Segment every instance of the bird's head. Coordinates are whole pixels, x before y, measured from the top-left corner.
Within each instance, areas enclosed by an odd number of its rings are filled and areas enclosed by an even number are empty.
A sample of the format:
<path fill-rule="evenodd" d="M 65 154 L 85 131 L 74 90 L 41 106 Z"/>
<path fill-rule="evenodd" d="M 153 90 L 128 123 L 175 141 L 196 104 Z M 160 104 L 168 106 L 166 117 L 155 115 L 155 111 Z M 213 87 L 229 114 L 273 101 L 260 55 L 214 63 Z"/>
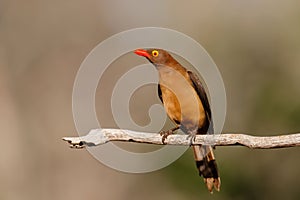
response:
<path fill-rule="evenodd" d="M 146 58 L 152 63 L 156 66 L 163 65 L 167 64 L 169 61 L 173 59 L 170 54 L 166 51 L 161 49 L 138 49 L 134 51 L 134 53 L 140 56 L 142 56 Z"/>

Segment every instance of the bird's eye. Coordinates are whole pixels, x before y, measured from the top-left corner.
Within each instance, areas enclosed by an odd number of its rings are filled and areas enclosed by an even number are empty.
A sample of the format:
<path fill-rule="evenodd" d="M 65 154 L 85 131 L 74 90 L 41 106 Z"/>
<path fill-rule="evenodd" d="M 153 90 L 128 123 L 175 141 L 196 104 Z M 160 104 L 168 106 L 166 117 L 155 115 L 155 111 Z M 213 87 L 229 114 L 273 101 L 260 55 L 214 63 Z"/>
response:
<path fill-rule="evenodd" d="M 157 57 L 159 54 L 160 53 L 156 50 L 153 50 L 152 52 L 152 56 Z"/>

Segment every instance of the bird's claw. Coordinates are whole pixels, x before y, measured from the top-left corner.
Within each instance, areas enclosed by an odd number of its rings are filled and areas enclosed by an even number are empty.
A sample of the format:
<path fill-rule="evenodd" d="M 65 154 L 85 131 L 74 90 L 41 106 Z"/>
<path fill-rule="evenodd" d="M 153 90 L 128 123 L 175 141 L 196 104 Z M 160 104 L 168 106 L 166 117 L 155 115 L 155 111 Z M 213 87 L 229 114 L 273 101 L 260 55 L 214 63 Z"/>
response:
<path fill-rule="evenodd" d="M 160 133 L 159 133 L 162 137 L 162 143 L 165 144 L 165 141 L 169 135 L 170 135 L 174 132 L 171 130 L 167 130 L 169 131 L 160 131 Z"/>
<path fill-rule="evenodd" d="M 190 134 L 187 136 L 187 140 L 190 140 L 190 146 L 192 146 L 196 139 L 196 134 Z"/>

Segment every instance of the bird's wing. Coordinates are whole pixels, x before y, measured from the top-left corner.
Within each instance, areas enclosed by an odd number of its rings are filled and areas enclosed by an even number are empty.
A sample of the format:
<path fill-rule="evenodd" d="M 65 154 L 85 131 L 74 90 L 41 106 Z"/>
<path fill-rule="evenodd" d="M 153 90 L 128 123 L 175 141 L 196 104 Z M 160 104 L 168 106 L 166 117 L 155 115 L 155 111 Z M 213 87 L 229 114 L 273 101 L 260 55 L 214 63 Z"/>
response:
<path fill-rule="evenodd" d="M 210 128 L 213 132 L 213 127 L 211 115 L 211 110 L 207 95 L 203 86 L 200 80 L 196 74 L 190 71 L 188 71 L 189 76 L 198 95 L 203 105 L 204 109 L 206 112 L 207 118 L 210 124 Z"/>
<path fill-rule="evenodd" d="M 161 88 L 159 83 L 158 85 L 158 95 L 162 103 L 163 103 L 162 94 Z"/>

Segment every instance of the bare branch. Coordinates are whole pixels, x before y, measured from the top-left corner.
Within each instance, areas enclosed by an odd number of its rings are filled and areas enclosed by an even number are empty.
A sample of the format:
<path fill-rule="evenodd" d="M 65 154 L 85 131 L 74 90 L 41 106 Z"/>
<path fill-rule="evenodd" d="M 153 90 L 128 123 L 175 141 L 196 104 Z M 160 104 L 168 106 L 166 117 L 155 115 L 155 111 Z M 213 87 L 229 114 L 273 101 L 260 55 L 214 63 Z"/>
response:
<path fill-rule="evenodd" d="M 255 149 L 259 149 L 282 148 L 300 146 L 300 132 L 295 134 L 284 135 L 274 136 L 252 136 L 244 134 L 226 134 L 204 135 L 198 135 L 192 140 L 187 135 L 177 134 L 171 135 L 165 140 L 165 144 L 172 145 L 192 145 L 200 144 L 204 145 L 227 146 L 240 145 Z M 130 142 L 145 143 L 162 145 L 162 138 L 159 134 L 155 133 L 149 133 L 133 131 L 129 130 L 113 129 L 92 129 L 86 136 L 78 137 L 64 137 L 63 140 L 68 142 L 72 148 L 82 148 L 87 146 L 90 147 L 99 145 L 104 144 L 110 141 L 117 141 Z"/>

